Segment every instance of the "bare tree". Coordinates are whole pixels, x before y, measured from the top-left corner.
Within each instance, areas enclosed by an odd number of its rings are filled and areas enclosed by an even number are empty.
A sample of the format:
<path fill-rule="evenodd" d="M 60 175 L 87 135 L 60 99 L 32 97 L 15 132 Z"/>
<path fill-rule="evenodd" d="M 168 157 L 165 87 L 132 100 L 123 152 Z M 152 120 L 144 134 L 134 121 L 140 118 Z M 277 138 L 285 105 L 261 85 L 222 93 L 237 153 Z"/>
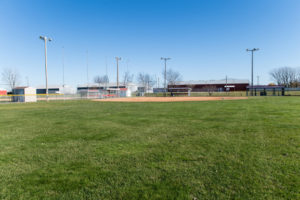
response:
<path fill-rule="evenodd" d="M 300 87 L 300 68 L 299 67 L 295 69 L 296 71 L 296 80 L 294 84 L 294 87 Z"/>
<path fill-rule="evenodd" d="M 271 77 L 278 85 L 282 85 L 286 87 L 293 87 L 294 83 L 297 82 L 297 72 L 295 68 L 287 67 L 283 67 L 275 69 L 274 70 L 270 72 Z"/>
<path fill-rule="evenodd" d="M 131 82 L 133 81 L 133 79 L 134 75 L 130 73 L 131 72 L 127 70 L 124 74 L 123 79 L 123 84 L 126 85 Z"/>
<path fill-rule="evenodd" d="M 104 84 L 108 84 L 109 83 L 109 79 L 107 75 L 102 75 L 104 76 L 95 76 L 94 78 L 94 82 L 100 84 L 98 85 Z"/>
<path fill-rule="evenodd" d="M 137 79 L 138 83 L 141 84 L 144 89 L 144 92 L 148 91 L 150 88 L 154 86 L 156 82 L 154 78 L 150 75 L 149 74 L 139 73 Z"/>
<path fill-rule="evenodd" d="M 20 81 L 20 77 L 18 72 L 17 71 L 17 70 L 9 68 L 7 68 L 3 70 L 2 75 L 2 80 L 9 86 L 12 91 Z"/>
<path fill-rule="evenodd" d="M 171 70 L 173 69 L 168 69 L 166 73 L 167 84 L 170 85 L 172 85 L 182 80 L 182 78 L 181 74 L 177 71 Z M 163 78 L 165 74 L 165 71 L 162 72 Z"/>

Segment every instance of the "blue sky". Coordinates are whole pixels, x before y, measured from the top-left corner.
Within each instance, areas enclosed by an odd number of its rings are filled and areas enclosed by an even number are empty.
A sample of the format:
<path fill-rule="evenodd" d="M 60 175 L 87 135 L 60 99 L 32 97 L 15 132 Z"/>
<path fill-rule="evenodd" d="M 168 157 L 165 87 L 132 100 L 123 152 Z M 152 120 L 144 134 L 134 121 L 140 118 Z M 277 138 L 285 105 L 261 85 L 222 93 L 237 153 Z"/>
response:
<path fill-rule="evenodd" d="M 86 51 L 89 51 L 89 75 L 91 83 L 94 75 L 104 75 L 107 61 L 108 73 L 111 82 L 116 81 L 115 56 L 123 57 L 120 63 L 120 75 L 128 69 L 135 74 L 142 72 L 160 76 L 163 68 L 163 63 L 159 57 L 172 57 L 167 66 L 178 71 L 182 74 L 184 80 L 200 80 L 223 79 L 226 75 L 233 78 L 250 79 L 250 55 L 244 49 L 256 47 L 262 49 L 255 53 L 255 77 L 260 75 L 260 83 L 270 83 L 269 71 L 276 67 L 287 66 L 296 67 L 300 66 L 300 1 L 296 0 L 169 0 L 126 0 L 72 1 L 0 0 L 0 72 L 5 68 L 16 68 L 22 76 L 22 85 L 26 84 L 27 76 L 31 86 L 44 85 L 44 44 L 38 37 L 43 34 L 52 37 L 53 41 L 48 44 L 48 56 L 49 84 L 62 84 L 62 46 L 65 53 L 65 84 L 74 85 L 86 83 Z"/>

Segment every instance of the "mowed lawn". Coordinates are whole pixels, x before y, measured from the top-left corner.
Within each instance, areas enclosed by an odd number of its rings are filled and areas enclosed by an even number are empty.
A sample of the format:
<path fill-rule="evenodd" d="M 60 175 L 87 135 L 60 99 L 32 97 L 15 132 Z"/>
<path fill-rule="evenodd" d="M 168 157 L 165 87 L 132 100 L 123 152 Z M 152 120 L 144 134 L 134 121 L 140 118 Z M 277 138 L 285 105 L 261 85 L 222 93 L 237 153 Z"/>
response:
<path fill-rule="evenodd" d="M 160 199 L 300 199 L 300 97 L 263 97 L 246 100 L 197 102 L 151 103 L 118 103 L 79 101 L 29 103 L 27 104 L 0 104 L 0 199 Z"/>

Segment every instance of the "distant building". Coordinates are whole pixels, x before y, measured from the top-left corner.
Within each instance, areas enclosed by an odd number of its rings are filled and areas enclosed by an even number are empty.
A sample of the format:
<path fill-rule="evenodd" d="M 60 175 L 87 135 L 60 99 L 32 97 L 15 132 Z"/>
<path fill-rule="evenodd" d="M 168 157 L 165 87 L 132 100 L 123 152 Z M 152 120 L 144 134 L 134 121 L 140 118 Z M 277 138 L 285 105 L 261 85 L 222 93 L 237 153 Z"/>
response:
<path fill-rule="evenodd" d="M 198 81 L 184 81 L 178 82 L 174 84 L 170 84 L 168 85 L 168 89 L 174 91 L 172 92 L 177 92 L 175 88 L 178 88 L 178 92 L 185 88 L 188 90 L 189 88 L 193 92 L 217 91 L 245 91 L 247 90 L 247 86 L 249 86 L 249 81 L 247 80 L 233 79 L 224 79 L 222 80 L 218 80 Z"/>
<path fill-rule="evenodd" d="M 73 87 L 66 85 L 65 86 L 59 85 L 50 85 L 48 88 L 48 93 L 51 94 L 75 94 L 76 92 L 76 91 Z M 37 87 L 36 92 L 38 94 L 46 94 L 46 90 L 45 86 L 40 86 L 42 87 Z"/>
<path fill-rule="evenodd" d="M 99 92 L 103 93 L 107 93 L 107 95 L 116 95 L 118 92 L 119 91 L 120 96 L 126 96 L 128 97 L 132 95 L 132 93 L 137 91 L 138 90 L 138 86 L 137 85 L 133 83 L 129 83 L 125 85 L 122 83 L 119 84 L 119 88 L 116 83 L 98 84 L 93 83 L 88 85 L 86 84 L 78 85 L 77 89 L 77 93 L 82 95 L 83 96 L 87 95 L 88 92 L 90 97 L 91 93 L 99 93 Z"/>
<path fill-rule="evenodd" d="M 15 87 L 12 92 L 14 96 L 13 97 L 13 102 L 36 102 L 37 100 L 36 92 L 36 88 L 28 87 Z"/>

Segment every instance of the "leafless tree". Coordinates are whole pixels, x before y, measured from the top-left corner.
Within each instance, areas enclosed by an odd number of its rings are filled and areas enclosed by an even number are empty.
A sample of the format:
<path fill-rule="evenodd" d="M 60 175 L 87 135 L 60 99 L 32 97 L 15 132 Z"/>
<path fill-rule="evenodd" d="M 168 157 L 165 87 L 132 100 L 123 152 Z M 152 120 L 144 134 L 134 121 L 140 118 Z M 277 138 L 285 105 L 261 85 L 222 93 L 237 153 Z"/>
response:
<path fill-rule="evenodd" d="M 20 79 L 20 77 L 18 71 L 14 69 L 8 68 L 7 68 L 3 70 L 2 75 L 2 80 L 9 86 L 11 90 L 15 88 L 18 83 L 19 85 Z"/>
<path fill-rule="evenodd" d="M 98 85 L 104 84 L 108 84 L 109 83 L 109 79 L 107 75 L 102 75 L 104 76 L 95 76 L 94 78 L 94 82 L 100 84 Z"/>
<path fill-rule="evenodd" d="M 293 86 L 297 81 L 298 77 L 297 76 L 297 71 L 295 68 L 287 67 L 283 67 L 275 69 L 274 70 L 270 72 L 271 77 L 278 85 L 282 85 L 286 87 L 293 87 Z"/>
<path fill-rule="evenodd" d="M 149 74 L 139 73 L 137 79 L 138 83 L 144 88 L 144 92 L 148 91 L 150 88 L 154 86 L 156 82 L 154 78 L 150 75 Z"/>
<path fill-rule="evenodd" d="M 300 67 L 296 68 L 296 80 L 294 86 L 295 87 L 300 87 L 300 68 L 298 68 Z"/>
<path fill-rule="evenodd" d="M 134 75 L 130 73 L 131 72 L 127 70 L 124 74 L 123 77 L 123 84 L 126 85 L 131 82 L 133 81 L 133 79 Z"/>
<path fill-rule="evenodd" d="M 171 70 L 173 69 L 168 69 L 166 75 L 167 84 L 170 85 L 172 85 L 182 80 L 182 78 L 181 74 L 177 71 Z M 162 72 L 163 78 L 165 75 L 165 71 Z"/>

